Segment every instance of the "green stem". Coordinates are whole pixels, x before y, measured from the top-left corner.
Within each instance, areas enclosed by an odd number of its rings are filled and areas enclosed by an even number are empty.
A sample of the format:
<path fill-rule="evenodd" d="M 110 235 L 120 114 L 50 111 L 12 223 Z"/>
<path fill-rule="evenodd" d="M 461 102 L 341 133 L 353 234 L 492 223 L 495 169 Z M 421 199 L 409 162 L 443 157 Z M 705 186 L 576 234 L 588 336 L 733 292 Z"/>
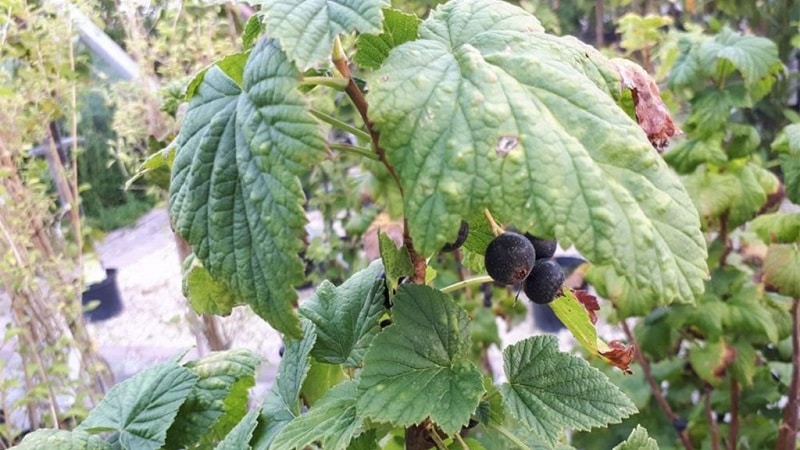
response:
<path fill-rule="evenodd" d="M 312 109 L 311 108 L 310 113 L 320 120 L 333 126 L 348 132 L 356 136 L 361 140 L 370 140 L 370 135 L 366 132 L 339 120 L 323 112 Z"/>
<path fill-rule="evenodd" d="M 449 293 L 469 286 L 478 285 L 489 282 L 491 282 L 494 280 L 488 275 L 483 275 L 457 282 L 446 287 L 440 290 L 443 293 Z"/>
<path fill-rule="evenodd" d="M 332 143 L 328 145 L 331 149 L 340 151 L 344 152 L 353 153 L 358 155 L 375 161 L 379 161 L 378 156 L 370 149 L 362 147 L 343 144 Z"/>
<path fill-rule="evenodd" d="M 305 77 L 300 80 L 300 85 L 312 85 L 314 86 L 319 85 L 329 87 L 335 89 L 339 91 L 345 91 L 350 81 L 344 78 L 335 77 L 315 76 Z"/>
<path fill-rule="evenodd" d="M 489 211 L 486 207 L 484 210 L 484 214 L 491 228 L 494 235 L 498 236 L 504 233 L 503 228 L 498 225 Z"/>
<path fill-rule="evenodd" d="M 469 446 L 466 443 L 460 435 L 461 434 L 455 433 L 453 437 L 459 443 L 463 450 L 470 450 Z"/>
<path fill-rule="evenodd" d="M 442 439 L 438 434 L 435 429 L 435 428 L 432 427 L 429 431 L 430 431 L 430 435 L 436 445 L 437 449 L 443 450 L 447 450 L 447 446 Z"/>
<path fill-rule="evenodd" d="M 513 443 L 519 447 L 517 448 L 524 449 L 529 448 L 528 445 L 523 442 L 522 441 L 500 425 L 490 424 L 489 427 L 497 431 Z"/>

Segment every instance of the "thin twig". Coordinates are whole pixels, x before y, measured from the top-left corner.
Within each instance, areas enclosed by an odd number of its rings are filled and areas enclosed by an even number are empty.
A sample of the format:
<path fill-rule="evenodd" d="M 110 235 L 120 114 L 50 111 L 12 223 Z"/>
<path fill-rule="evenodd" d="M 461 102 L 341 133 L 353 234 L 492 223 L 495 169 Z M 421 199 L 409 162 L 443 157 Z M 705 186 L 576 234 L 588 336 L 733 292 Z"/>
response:
<path fill-rule="evenodd" d="M 370 150 L 362 147 L 344 144 L 330 143 L 329 145 L 330 149 L 353 154 L 377 161 L 378 157 Z"/>
<path fill-rule="evenodd" d="M 777 450 L 793 450 L 796 448 L 798 425 L 798 395 L 800 392 L 800 316 L 798 316 L 800 299 L 794 299 L 791 310 L 793 323 L 792 340 L 792 363 L 793 369 L 788 397 L 788 401 L 785 407 L 782 422 L 779 429 L 779 434 Z"/>
<path fill-rule="evenodd" d="M 369 132 L 373 148 L 379 159 L 387 169 L 400 190 L 402 195 L 403 190 L 399 178 L 394 168 L 387 160 L 385 150 L 379 145 L 380 139 L 380 135 L 368 115 L 368 104 L 363 93 L 353 79 L 348 60 L 341 45 L 341 41 L 338 36 L 334 39 L 333 61 L 334 65 L 343 77 L 348 80 L 348 84 L 345 90 L 356 108 Z"/>
<path fill-rule="evenodd" d="M 478 285 L 490 282 L 494 280 L 488 275 L 482 275 L 478 276 L 454 283 L 439 290 L 443 293 L 449 293 L 469 286 Z"/>
<path fill-rule="evenodd" d="M 727 448 L 729 450 L 736 450 L 737 446 L 739 427 L 739 419 L 738 415 L 740 391 L 738 383 L 735 377 L 731 376 L 730 390 L 731 402 L 731 421 L 729 429 L 728 443 Z"/>
<path fill-rule="evenodd" d="M 676 424 L 680 421 L 680 417 L 676 415 L 667 401 L 652 373 L 649 363 L 642 352 L 634 335 L 625 320 L 621 320 L 621 325 L 629 343 L 635 346 L 634 354 L 650 387 L 651 392 L 662 410 L 665 413 L 672 424 Z M 693 450 L 693 446 L 685 429 L 679 431 L 675 429 L 683 445 L 686 450 Z"/>
<path fill-rule="evenodd" d="M 463 439 L 460 434 L 456 433 L 453 437 L 460 445 L 463 450 L 470 450 L 469 446 L 466 443 Z"/>
<path fill-rule="evenodd" d="M 712 388 L 707 384 L 704 389 L 704 407 L 706 416 L 710 429 L 712 450 L 720 450 L 720 445 L 718 425 L 711 408 L 711 402 L 710 400 Z"/>
<path fill-rule="evenodd" d="M 491 228 L 493 233 L 497 236 L 504 233 L 503 228 L 497 224 L 487 207 L 483 212 Z"/>

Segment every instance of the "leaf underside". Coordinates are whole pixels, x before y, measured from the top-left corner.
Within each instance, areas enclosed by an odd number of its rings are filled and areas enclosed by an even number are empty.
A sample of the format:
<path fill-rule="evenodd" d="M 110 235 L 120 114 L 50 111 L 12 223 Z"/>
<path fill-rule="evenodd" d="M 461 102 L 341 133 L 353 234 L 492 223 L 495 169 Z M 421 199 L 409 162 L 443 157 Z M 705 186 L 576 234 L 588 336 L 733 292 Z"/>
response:
<path fill-rule="evenodd" d="M 544 237 L 556 237 L 565 248 L 572 244 L 595 265 L 607 265 L 630 281 L 646 298 L 666 302 L 679 298 L 690 301 L 704 289 L 706 251 L 697 213 L 681 183 L 651 147 L 641 128 L 614 101 L 619 98 L 619 76 L 605 58 L 577 41 L 544 34 L 536 19 L 516 7 L 497 1 L 464 0 L 441 5 L 420 28 L 420 39 L 394 48 L 382 67 L 369 80 L 371 117 L 381 131 L 381 141 L 406 193 L 405 211 L 415 247 L 423 254 L 432 254 L 456 236 L 462 219 L 472 217 L 487 208 L 519 228 Z"/>
<path fill-rule="evenodd" d="M 292 336 L 299 336 L 299 325 L 292 308 L 297 296 L 293 286 L 302 283 L 304 266 L 299 256 L 306 219 L 302 207 L 304 195 L 298 178 L 323 156 L 326 142 L 297 89 L 299 73 L 274 40 L 262 40 L 255 46 L 245 66 L 241 88 L 216 65 L 208 70 L 191 101 L 177 142 L 178 148 L 174 163 L 170 188 L 170 214 L 176 231 L 191 244 L 195 253 L 212 276 L 226 283 L 235 295 L 278 330 Z"/>
<path fill-rule="evenodd" d="M 330 56 L 334 39 L 338 34 L 355 30 L 364 33 L 376 33 L 381 30 L 382 20 L 382 8 L 388 4 L 385 0 L 260 0 L 266 13 L 266 24 L 270 34 L 279 40 L 291 60 L 304 70 Z"/>

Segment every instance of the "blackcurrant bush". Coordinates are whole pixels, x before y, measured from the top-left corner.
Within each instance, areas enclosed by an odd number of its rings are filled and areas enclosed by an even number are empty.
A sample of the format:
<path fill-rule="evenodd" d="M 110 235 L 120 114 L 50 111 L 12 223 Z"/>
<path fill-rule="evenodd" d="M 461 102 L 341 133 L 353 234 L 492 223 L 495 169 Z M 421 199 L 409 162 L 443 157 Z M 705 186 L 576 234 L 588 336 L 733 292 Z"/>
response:
<path fill-rule="evenodd" d="M 528 275 L 533 267 L 536 260 L 535 249 L 529 240 L 522 235 L 514 232 L 505 232 L 490 242 L 486 250 L 484 261 L 487 272 L 496 282 L 507 285 L 515 284 L 523 281 Z"/>
<path fill-rule="evenodd" d="M 528 238 L 534 247 L 536 254 L 537 260 L 542 259 L 547 259 L 552 258 L 554 254 L 557 247 L 557 240 L 552 240 L 544 239 L 536 237 L 528 233 L 524 233 L 525 237 Z"/>
<path fill-rule="evenodd" d="M 442 248 L 442 252 L 452 252 L 461 247 L 467 239 L 469 231 L 469 227 L 467 221 L 462 221 L 460 226 L 456 240 L 453 242 L 445 244 Z"/>
<path fill-rule="evenodd" d="M 558 263 L 550 259 L 545 260 L 538 260 L 528 276 L 525 280 L 524 291 L 527 297 L 533 302 L 539 304 L 547 304 L 553 301 L 561 290 L 565 280 L 565 275 Z"/>

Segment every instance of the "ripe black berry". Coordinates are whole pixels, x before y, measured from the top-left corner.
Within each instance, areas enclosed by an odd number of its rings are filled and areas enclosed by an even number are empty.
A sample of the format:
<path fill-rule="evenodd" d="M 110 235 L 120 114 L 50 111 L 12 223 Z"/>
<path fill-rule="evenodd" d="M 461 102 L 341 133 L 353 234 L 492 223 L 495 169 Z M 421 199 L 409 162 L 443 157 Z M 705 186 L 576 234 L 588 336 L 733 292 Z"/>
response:
<path fill-rule="evenodd" d="M 454 242 L 445 244 L 442 248 L 442 252 L 452 252 L 461 247 L 467 239 L 469 231 L 469 227 L 467 221 L 462 221 L 460 226 L 456 240 Z"/>
<path fill-rule="evenodd" d="M 514 232 L 506 232 L 492 240 L 486 249 L 484 262 L 487 272 L 496 282 L 508 285 L 519 283 L 527 277 L 533 267 L 536 260 L 535 249 L 529 240 L 522 235 Z"/>
<path fill-rule="evenodd" d="M 547 259 L 552 258 L 554 254 L 557 247 L 557 240 L 549 240 L 536 237 L 528 233 L 524 233 L 525 237 L 531 242 L 535 249 L 536 255 L 537 260 L 542 259 Z"/>
<path fill-rule="evenodd" d="M 546 260 L 538 260 L 529 275 L 525 280 L 524 291 L 527 297 L 533 302 L 539 304 L 547 304 L 553 301 L 561 290 L 565 279 L 565 275 L 559 264 L 552 260 L 548 259 Z"/>

